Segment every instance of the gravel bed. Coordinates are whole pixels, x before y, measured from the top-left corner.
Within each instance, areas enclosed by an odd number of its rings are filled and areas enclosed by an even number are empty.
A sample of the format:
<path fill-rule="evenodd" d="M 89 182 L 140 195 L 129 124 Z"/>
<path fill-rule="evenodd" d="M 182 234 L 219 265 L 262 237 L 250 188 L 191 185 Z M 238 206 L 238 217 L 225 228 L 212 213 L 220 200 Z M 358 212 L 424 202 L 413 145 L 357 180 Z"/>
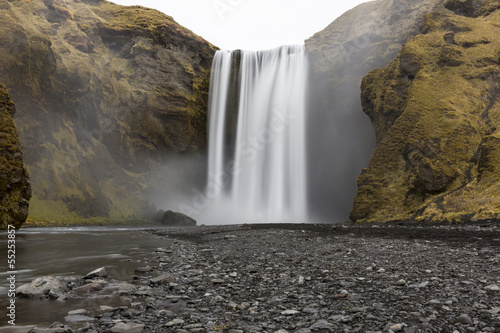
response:
<path fill-rule="evenodd" d="M 226 332 L 230 333 L 253 332 L 291 333 L 326 332 L 500 332 L 500 226 L 494 223 L 458 225 L 418 225 L 401 223 L 384 225 L 318 225 L 304 224 L 209 226 L 155 230 L 147 231 L 158 237 L 169 239 L 169 246 L 157 249 L 125 286 L 115 288 L 127 306 L 117 307 L 102 306 L 73 313 L 77 315 L 86 314 L 87 322 L 72 327 L 67 317 L 65 324 L 54 324 L 52 332 L 71 332 Z M 33 332 L 48 332 L 34 328 Z"/>

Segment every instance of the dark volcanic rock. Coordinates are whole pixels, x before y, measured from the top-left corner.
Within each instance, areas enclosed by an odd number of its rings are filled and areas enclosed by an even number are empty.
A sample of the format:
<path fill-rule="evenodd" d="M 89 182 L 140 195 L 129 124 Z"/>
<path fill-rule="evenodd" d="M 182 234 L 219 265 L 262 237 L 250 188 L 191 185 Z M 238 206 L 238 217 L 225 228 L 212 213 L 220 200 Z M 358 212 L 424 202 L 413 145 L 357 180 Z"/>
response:
<path fill-rule="evenodd" d="M 23 163 L 23 156 L 19 141 L 17 128 L 14 122 L 13 117 L 16 111 L 14 103 L 12 102 L 4 85 L 0 84 L 0 229 L 7 229 L 9 225 L 20 228 L 25 221 L 28 215 L 28 211 L 29 201 L 31 197 L 31 187 L 29 177 Z"/>
<path fill-rule="evenodd" d="M 163 216 L 164 216 L 166 212 L 164 210 L 160 209 L 155 215 L 154 213 L 153 220 L 153 221 L 158 222 L 162 222 Z"/>
<path fill-rule="evenodd" d="M 184 214 L 175 212 L 168 210 L 163 216 L 161 223 L 168 226 L 195 226 L 197 222 L 195 220 L 188 216 Z"/>

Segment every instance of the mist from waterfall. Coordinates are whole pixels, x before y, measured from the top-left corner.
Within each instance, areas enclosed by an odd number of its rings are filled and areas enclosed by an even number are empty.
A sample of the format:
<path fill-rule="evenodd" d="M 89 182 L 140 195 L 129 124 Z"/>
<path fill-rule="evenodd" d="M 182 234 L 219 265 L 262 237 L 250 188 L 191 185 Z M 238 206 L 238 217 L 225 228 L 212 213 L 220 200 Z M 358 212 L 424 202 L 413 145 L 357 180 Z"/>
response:
<path fill-rule="evenodd" d="M 304 46 L 284 46 L 266 51 L 218 51 L 213 60 L 209 102 L 209 139 L 208 180 L 205 195 L 208 208 L 202 215 L 201 222 L 213 224 L 252 222 L 307 222 L 308 210 L 307 206 L 306 133 L 305 109 L 306 105 L 306 90 L 308 66 Z"/>

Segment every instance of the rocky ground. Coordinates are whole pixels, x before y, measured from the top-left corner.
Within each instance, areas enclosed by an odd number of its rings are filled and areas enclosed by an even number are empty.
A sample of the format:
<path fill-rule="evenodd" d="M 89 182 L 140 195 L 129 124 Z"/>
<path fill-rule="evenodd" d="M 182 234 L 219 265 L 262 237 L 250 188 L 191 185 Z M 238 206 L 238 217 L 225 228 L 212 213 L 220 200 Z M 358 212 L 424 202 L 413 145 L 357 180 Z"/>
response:
<path fill-rule="evenodd" d="M 500 224 L 480 223 L 473 225 L 414 225 L 410 224 L 370 225 L 254 225 L 220 226 L 150 230 L 155 236 L 170 239 L 169 245 L 157 250 L 127 283 L 114 284 L 114 290 L 127 305 L 119 307 L 103 306 L 71 312 L 61 321 L 67 325 L 54 323 L 51 330 L 35 328 L 31 332 L 269 332 L 275 333 L 342 332 L 500 332 Z M 98 278 L 85 283 L 67 282 L 71 297 L 84 297 L 82 293 L 94 294 L 111 286 L 110 282 Z"/>

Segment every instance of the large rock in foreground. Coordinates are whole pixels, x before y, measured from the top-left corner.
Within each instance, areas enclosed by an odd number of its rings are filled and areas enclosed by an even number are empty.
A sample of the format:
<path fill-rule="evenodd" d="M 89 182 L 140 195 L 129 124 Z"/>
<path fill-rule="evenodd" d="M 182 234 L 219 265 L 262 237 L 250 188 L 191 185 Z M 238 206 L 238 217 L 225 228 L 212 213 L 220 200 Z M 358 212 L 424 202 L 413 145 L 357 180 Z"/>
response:
<path fill-rule="evenodd" d="M 47 276 L 41 277 L 35 279 L 30 283 L 19 286 L 16 290 L 17 296 L 21 298 L 50 299 L 57 299 L 64 296 L 67 288 L 59 279 L 53 276 Z"/>
<path fill-rule="evenodd" d="M 184 214 L 175 212 L 169 210 L 164 213 L 164 214 L 162 218 L 161 223 L 167 226 L 196 226 L 197 222 L 195 220 L 188 216 Z"/>
<path fill-rule="evenodd" d="M 25 221 L 28 215 L 28 211 L 29 201 L 31 197 L 31 188 L 29 178 L 23 163 L 23 156 L 19 141 L 17 129 L 14 122 L 13 117 L 15 113 L 15 105 L 9 97 L 8 93 L 4 85 L 0 83 L 0 229 L 7 229 L 9 225 L 19 228 Z"/>
<path fill-rule="evenodd" d="M 364 111 L 370 116 L 375 130 L 378 144 L 369 166 L 358 179 L 359 187 L 350 217 L 356 221 L 420 220 L 441 221 L 452 221 L 500 218 L 500 132 L 498 128 L 500 121 L 500 6 L 499 1 L 484 1 L 481 6 L 472 1 L 447 1 L 440 10 L 428 13 L 420 27 L 421 33 L 406 44 L 395 59 L 384 69 L 374 70 L 364 78 L 362 85 L 362 99 Z"/>
<path fill-rule="evenodd" d="M 62 0 L 38 1 L 10 0 L 0 3 L 0 79 L 8 87 L 17 108 L 16 120 L 27 166 L 33 186 L 33 198 L 30 208 L 30 219 L 52 221 L 120 220 L 141 218 L 157 211 L 147 200 L 168 186 L 162 182 L 169 169 L 167 159 L 175 154 L 192 151 L 204 146 L 206 133 L 206 109 L 211 62 L 215 49 L 211 44 L 175 22 L 172 18 L 157 11 L 138 6 L 126 7 L 100 0 Z"/>

